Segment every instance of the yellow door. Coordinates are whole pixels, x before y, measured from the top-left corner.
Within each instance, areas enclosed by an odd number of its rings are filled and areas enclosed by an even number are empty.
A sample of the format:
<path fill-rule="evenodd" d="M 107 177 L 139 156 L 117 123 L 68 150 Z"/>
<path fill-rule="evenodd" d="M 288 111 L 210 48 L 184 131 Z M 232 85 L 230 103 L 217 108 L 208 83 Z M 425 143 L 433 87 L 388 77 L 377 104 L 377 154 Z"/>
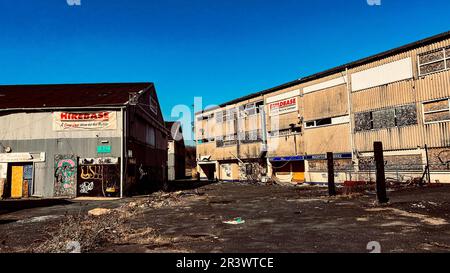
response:
<path fill-rule="evenodd" d="M 22 198 L 23 190 L 23 166 L 12 166 L 11 173 L 12 174 L 11 181 L 11 197 L 14 198 Z"/>
<path fill-rule="evenodd" d="M 293 162 L 292 165 L 293 178 L 293 182 L 302 183 L 304 183 L 305 179 L 305 172 L 304 161 L 301 161 L 297 162 Z"/>

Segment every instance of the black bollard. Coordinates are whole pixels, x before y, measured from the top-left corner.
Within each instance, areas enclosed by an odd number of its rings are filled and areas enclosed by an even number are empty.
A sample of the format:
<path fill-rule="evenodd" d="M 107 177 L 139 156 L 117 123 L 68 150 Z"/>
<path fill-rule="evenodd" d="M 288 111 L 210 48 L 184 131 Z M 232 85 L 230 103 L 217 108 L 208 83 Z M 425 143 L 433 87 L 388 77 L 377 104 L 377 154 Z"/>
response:
<path fill-rule="evenodd" d="M 385 165 L 383 153 L 383 147 L 382 142 L 374 142 L 374 155 L 376 166 L 376 182 L 377 194 L 378 200 L 380 204 L 388 203 L 389 202 L 389 198 L 387 197 L 386 188 L 385 169 Z"/>
<path fill-rule="evenodd" d="M 329 195 L 332 196 L 337 196 L 335 184 L 334 167 L 334 157 L 333 153 L 327 153 L 328 171 L 328 183 Z"/>

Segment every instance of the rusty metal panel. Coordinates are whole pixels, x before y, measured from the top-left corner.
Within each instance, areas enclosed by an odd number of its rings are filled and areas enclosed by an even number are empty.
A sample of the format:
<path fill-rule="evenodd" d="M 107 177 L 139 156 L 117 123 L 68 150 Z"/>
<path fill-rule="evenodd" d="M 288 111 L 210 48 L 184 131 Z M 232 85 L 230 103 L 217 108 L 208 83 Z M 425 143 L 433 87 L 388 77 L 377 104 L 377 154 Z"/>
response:
<path fill-rule="evenodd" d="M 364 112 L 370 110 L 382 109 L 383 108 L 408 104 L 416 102 L 416 93 L 413 81 L 406 81 L 402 82 L 399 82 L 379 87 L 377 87 L 354 93 L 352 93 L 352 112 Z"/>
<path fill-rule="evenodd" d="M 348 94 L 347 87 L 345 84 L 304 95 L 303 99 L 304 103 L 303 114 L 305 121 L 338 116 L 342 116 L 348 114 Z"/>
<path fill-rule="evenodd" d="M 351 151 L 350 135 L 350 131 L 349 124 L 343 124 L 339 125 L 329 126 L 318 128 L 314 128 L 305 130 L 304 138 L 305 146 L 305 150 L 306 154 L 312 155 L 319 154 L 324 154 L 328 152 L 347 152 Z"/>
<path fill-rule="evenodd" d="M 397 127 L 379 130 L 367 131 L 359 132 L 354 135 L 355 141 L 355 146 L 358 151 L 363 152 L 369 151 L 373 151 L 373 144 L 375 141 L 379 141 L 383 142 L 383 146 L 385 150 L 415 149 L 418 147 L 416 146 L 423 144 L 423 136 L 421 128 L 418 124 L 413 126 L 401 127 Z"/>

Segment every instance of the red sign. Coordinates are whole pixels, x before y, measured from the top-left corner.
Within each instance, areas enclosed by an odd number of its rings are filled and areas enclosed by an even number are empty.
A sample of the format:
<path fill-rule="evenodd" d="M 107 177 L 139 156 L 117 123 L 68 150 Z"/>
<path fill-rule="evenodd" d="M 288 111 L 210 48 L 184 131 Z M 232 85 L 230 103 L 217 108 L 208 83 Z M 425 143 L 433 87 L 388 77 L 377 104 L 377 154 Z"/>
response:
<path fill-rule="evenodd" d="M 272 103 L 269 105 L 270 113 L 271 116 L 276 115 L 278 115 L 295 111 L 298 111 L 297 98 L 290 98 L 284 100 Z"/>

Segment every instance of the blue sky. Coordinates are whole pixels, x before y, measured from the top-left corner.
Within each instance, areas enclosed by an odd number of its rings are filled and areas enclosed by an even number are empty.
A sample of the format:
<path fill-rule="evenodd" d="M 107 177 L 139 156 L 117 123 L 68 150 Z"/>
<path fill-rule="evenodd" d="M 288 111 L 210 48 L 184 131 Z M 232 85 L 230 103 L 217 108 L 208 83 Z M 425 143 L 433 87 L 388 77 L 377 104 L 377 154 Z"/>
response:
<path fill-rule="evenodd" d="M 193 105 L 195 96 L 202 96 L 204 105 L 217 104 L 254 92 L 266 89 L 292 80 L 448 30 L 450 25 L 450 0 L 381 0 L 381 6 L 369 6 L 366 0 L 280 0 L 276 1 L 254 0 L 81 0 L 81 6 L 68 6 L 65 0 L 0 0 L 0 84 L 65 83 L 153 81 L 156 85 L 165 117 L 169 121 L 173 105 L 181 104 Z"/>

